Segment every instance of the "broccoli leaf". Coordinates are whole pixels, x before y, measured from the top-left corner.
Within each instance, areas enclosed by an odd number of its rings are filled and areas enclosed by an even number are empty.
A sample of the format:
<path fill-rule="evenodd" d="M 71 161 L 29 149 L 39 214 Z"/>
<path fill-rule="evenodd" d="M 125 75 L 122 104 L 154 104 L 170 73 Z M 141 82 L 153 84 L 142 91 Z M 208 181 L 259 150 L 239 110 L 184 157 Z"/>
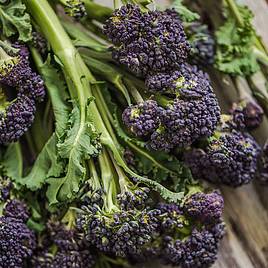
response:
<path fill-rule="evenodd" d="M 195 13 L 190 10 L 182 3 L 184 1 L 182 0 L 174 0 L 173 5 L 172 3 L 171 8 L 175 8 L 174 9 L 179 15 L 182 20 L 182 21 L 187 22 L 191 22 L 199 19 L 200 18 L 199 14 Z"/>
<path fill-rule="evenodd" d="M 4 174 L 8 177 L 14 182 L 16 183 L 16 179 L 21 177 L 22 176 L 23 168 L 23 161 L 20 144 L 18 142 L 16 143 L 11 143 L 7 148 L 2 161 L 2 167 L 4 171 Z"/>
<path fill-rule="evenodd" d="M 226 21 L 218 30 L 216 33 L 217 43 L 216 66 L 219 70 L 229 74 L 238 75 L 248 75 L 256 72 L 259 68 L 256 57 L 254 53 L 254 42 L 256 34 L 252 24 L 253 15 L 251 11 L 245 6 L 238 6 L 242 20 L 242 24 L 238 23 L 237 19 L 233 17 L 229 10 L 225 10 Z"/>
<path fill-rule="evenodd" d="M 24 186 L 31 191 L 35 191 L 42 188 L 42 187 L 46 181 L 46 178 L 52 176 L 58 176 L 62 173 L 62 168 L 61 164 L 57 161 L 56 142 L 57 142 L 55 134 L 53 134 L 41 151 L 36 160 L 29 174 L 25 177 L 18 177 L 16 180 L 16 184 Z"/>
<path fill-rule="evenodd" d="M 58 154 L 62 161 L 66 163 L 65 175 L 62 177 L 52 177 L 47 180 L 49 186 L 47 191 L 47 195 L 50 205 L 56 204 L 60 201 L 66 201 L 72 199 L 75 193 L 79 192 L 79 186 L 86 176 L 86 169 L 84 161 L 94 155 L 98 154 L 100 146 L 98 142 L 99 136 L 90 120 L 88 112 L 86 112 L 87 118 L 86 123 L 81 125 L 81 115 L 80 110 L 76 103 L 74 103 L 74 107 L 71 113 L 69 121 L 69 128 L 66 133 L 65 139 L 58 144 Z M 91 98 L 86 105 L 90 105 Z"/>
<path fill-rule="evenodd" d="M 32 34 L 31 36 L 32 29 L 31 22 L 29 14 L 24 11 L 26 11 L 26 7 L 22 2 L 21 0 L 13 0 L 8 4 L 0 4 L 0 18 L 2 31 L 5 36 L 8 37 L 12 36 L 18 33 L 19 36 L 18 39 L 24 42 L 30 41 L 32 38 Z"/>
<path fill-rule="evenodd" d="M 46 87 L 48 91 L 50 99 L 52 103 L 56 124 L 56 128 L 55 132 L 56 132 L 58 138 L 60 138 L 64 133 L 68 123 L 69 118 L 70 110 L 67 100 L 69 96 L 68 95 L 65 82 L 59 70 L 51 64 L 51 60 L 50 55 L 47 60 L 40 68 L 40 72 L 45 82 Z"/>

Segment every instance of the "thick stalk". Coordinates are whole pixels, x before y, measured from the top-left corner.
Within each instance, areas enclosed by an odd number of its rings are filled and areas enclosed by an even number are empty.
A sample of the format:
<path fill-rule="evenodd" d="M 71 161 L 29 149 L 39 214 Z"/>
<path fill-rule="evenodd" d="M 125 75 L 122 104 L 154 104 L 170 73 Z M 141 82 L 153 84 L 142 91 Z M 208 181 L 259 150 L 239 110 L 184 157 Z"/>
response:
<path fill-rule="evenodd" d="M 81 121 L 80 128 L 77 134 L 77 138 L 75 139 L 74 144 L 79 142 L 80 136 L 83 130 L 83 127 L 86 122 L 86 107 L 88 98 L 93 96 L 92 95 L 90 84 L 95 83 L 95 79 L 85 65 L 82 59 L 77 51 L 74 47 L 69 37 L 62 26 L 57 16 L 46 0 L 24 0 L 28 10 L 34 18 L 51 46 L 55 55 L 60 63 L 67 82 L 70 86 L 68 88 L 72 99 L 77 99 L 80 107 Z M 97 130 L 101 135 L 100 139 L 103 144 L 111 146 L 113 143 L 112 139 L 107 131 L 98 111 L 95 103 L 91 102 L 88 108 L 88 112 L 93 120 Z"/>
<path fill-rule="evenodd" d="M 111 162 L 109 158 L 109 156 L 106 150 L 104 148 L 102 152 L 99 156 L 99 158 L 98 156 L 101 173 L 102 182 L 105 193 L 104 204 L 106 212 L 110 212 L 118 209 L 116 205 L 115 206 L 116 198 L 117 194 L 115 181 L 114 176 L 114 171 L 112 168 Z"/>

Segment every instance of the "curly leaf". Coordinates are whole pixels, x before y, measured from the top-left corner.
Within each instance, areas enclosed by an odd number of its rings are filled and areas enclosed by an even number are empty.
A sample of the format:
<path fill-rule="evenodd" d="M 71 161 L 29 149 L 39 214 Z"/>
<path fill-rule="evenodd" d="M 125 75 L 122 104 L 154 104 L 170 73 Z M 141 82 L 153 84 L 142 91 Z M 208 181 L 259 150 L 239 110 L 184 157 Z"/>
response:
<path fill-rule="evenodd" d="M 17 143 L 12 143 L 8 146 L 6 151 L 1 162 L 1 165 L 4 171 L 4 174 L 8 177 L 13 181 L 16 182 L 16 179 L 21 177 L 22 176 L 23 168 L 23 159 L 20 145 L 17 141 Z"/>
<path fill-rule="evenodd" d="M 26 7 L 22 2 L 21 0 L 13 0 L 8 4 L 0 4 L 0 18 L 2 31 L 5 36 L 8 37 L 12 36 L 18 33 L 18 39 L 24 42 L 30 41 L 32 38 L 32 34 L 31 36 L 32 29 L 30 17 L 28 13 L 26 13 Z"/>
<path fill-rule="evenodd" d="M 82 123 L 80 109 L 75 102 L 69 121 L 69 128 L 63 141 L 58 144 L 58 154 L 62 161 L 66 163 L 66 167 L 63 177 L 52 177 L 47 180 L 49 186 L 47 191 L 47 195 L 50 205 L 65 201 L 70 200 L 74 197 L 74 194 L 78 192 L 81 182 L 84 181 L 86 174 L 86 169 L 84 161 L 94 155 L 98 154 L 100 145 L 99 146 L 98 140 L 99 136 L 90 120 L 88 114 L 85 123 Z M 88 105 L 90 105 L 91 100 L 89 100 Z"/>
<path fill-rule="evenodd" d="M 231 74 L 238 75 L 248 75 L 256 72 L 259 68 L 256 55 L 254 52 L 254 42 L 256 34 L 252 24 L 253 15 L 251 11 L 245 6 L 239 6 L 238 9 L 241 15 L 243 21 L 242 25 L 234 18 L 229 10 L 225 10 L 226 20 L 224 24 L 220 27 L 216 33 L 217 43 L 216 63 L 216 67 L 221 71 Z"/>
<path fill-rule="evenodd" d="M 51 60 L 49 56 L 47 60 L 40 68 L 40 72 L 45 82 L 46 87 L 48 91 L 50 99 L 52 103 L 56 124 L 56 129 L 55 131 L 58 137 L 61 137 L 64 133 L 68 123 L 70 111 L 67 101 L 69 97 L 66 89 L 66 85 L 59 70 L 51 64 Z"/>
<path fill-rule="evenodd" d="M 173 5 L 172 3 L 171 8 L 175 8 L 174 9 L 178 14 L 181 17 L 182 21 L 187 22 L 191 22 L 199 19 L 200 18 L 199 14 L 195 13 L 190 10 L 184 5 L 182 4 L 183 0 L 174 0 Z"/>

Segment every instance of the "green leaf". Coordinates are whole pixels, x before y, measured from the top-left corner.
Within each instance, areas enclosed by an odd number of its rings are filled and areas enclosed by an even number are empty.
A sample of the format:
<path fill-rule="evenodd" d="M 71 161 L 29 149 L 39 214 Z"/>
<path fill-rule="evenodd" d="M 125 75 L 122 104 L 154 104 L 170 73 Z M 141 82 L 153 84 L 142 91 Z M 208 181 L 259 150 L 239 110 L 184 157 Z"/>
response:
<path fill-rule="evenodd" d="M 235 75 L 249 75 L 259 70 L 259 66 L 257 60 L 256 54 L 254 52 L 255 37 L 256 35 L 255 30 L 252 24 L 253 15 L 251 11 L 245 6 L 237 6 L 240 13 L 243 23 L 238 23 L 237 19 L 233 17 L 231 12 L 227 9 L 225 9 L 225 14 L 226 20 L 224 24 L 220 27 L 216 33 L 217 43 L 216 63 L 216 67 L 221 71 L 227 73 Z"/>
<path fill-rule="evenodd" d="M 63 135 L 67 127 L 70 111 L 69 105 L 68 105 L 67 101 L 69 97 L 66 86 L 65 81 L 62 74 L 57 68 L 52 65 L 50 55 L 47 60 L 40 68 L 40 72 L 43 78 L 51 100 L 56 123 L 56 128 L 55 132 L 59 138 Z"/>
<path fill-rule="evenodd" d="M 27 176 L 23 177 L 19 177 L 15 178 L 15 182 L 20 186 L 24 186 L 31 191 L 35 191 L 42 188 L 45 183 L 47 178 L 51 176 L 60 176 L 61 172 L 62 172 L 62 168 L 61 164 L 57 160 L 56 146 L 57 140 L 55 134 L 53 134 L 41 151 L 36 160 L 30 172 Z"/>
<path fill-rule="evenodd" d="M 58 144 L 58 155 L 65 164 L 64 177 L 51 177 L 47 179 L 48 184 L 47 197 L 51 206 L 57 203 L 71 200 L 79 190 L 81 182 L 85 180 L 86 174 L 85 160 L 90 158 L 90 157 L 98 154 L 100 147 L 98 140 L 100 135 L 96 131 L 90 119 L 90 115 L 86 112 L 87 117 L 85 123 L 81 125 L 81 116 L 80 109 L 75 102 L 69 121 L 69 129 L 67 130 L 65 139 Z M 88 102 L 87 107 L 92 100 L 91 98 Z"/>
<path fill-rule="evenodd" d="M 12 143 L 8 146 L 3 158 L 2 163 L 4 174 L 8 177 L 13 181 L 16 182 L 16 179 L 21 177 L 22 176 L 23 168 L 23 161 L 20 144 L 17 141 L 16 143 Z"/>
<path fill-rule="evenodd" d="M 31 31 L 32 33 L 32 27 L 30 17 L 28 13 L 26 13 L 26 7 L 22 2 L 21 0 L 13 0 L 8 4 L 0 4 L 0 18 L 2 31 L 5 36 L 8 37 L 12 36 L 18 33 L 19 38 L 18 39 L 24 42 L 30 41 L 32 38 Z"/>
<path fill-rule="evenodd" d="M 184 1 L 182 0 L 174 0 L 172 6 L 171 4 L 171 8 L 174 8 L 175 10 L 179 15 L 182 20 L 182 21 L 187 22 L 191 22 L 199 19 L 200 18 L 199 14 L 195 13 L 190 10 L 182 3 Z"/>

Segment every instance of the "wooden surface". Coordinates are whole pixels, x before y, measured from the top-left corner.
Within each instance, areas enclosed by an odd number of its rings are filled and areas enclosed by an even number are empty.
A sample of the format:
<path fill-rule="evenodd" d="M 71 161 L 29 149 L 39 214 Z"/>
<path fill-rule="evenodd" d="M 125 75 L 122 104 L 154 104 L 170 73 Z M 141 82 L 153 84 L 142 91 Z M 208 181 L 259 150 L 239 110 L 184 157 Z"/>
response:
<path fill-rule="evenodd" d="M 225 200 L 225 220 L 227 224 L 227 234 L 221 243 L 218 260 L 213 266 L 213 268 L 268 268 L 268 186 L 259 185 L 257 182 L 235 189 L 223 187 L 222 190 Z M 238 0 L 247 4 L 255 14 L 255 18 L 254 22 L 258 32 L 262 37 L 268 47 L 268 6 L 266 0 Z M 232 82 L 227 79 L 223 81 L 217 77 L 213 77 L 218 94 L 222 95 L 226 100 L 232 93 Z M 255 134 L 258 141 L 263 144 L 268 135 L 268 123 L 266 119 L 261 128 Z M 150 263 L 143 266 L 139 266 L 139 268 L 168 268 L 165 266 L 160 266 L 154 263 Z M 228 109 L 228 101 L 223 104 L 223 109 Z M 98 0 L 109 4 L 113 2 L 110 0 Z M 167 0 L 158 0 L 156 1 L 160 3 Z M 221 0 L 213 0 L 217 2 Z"/>

